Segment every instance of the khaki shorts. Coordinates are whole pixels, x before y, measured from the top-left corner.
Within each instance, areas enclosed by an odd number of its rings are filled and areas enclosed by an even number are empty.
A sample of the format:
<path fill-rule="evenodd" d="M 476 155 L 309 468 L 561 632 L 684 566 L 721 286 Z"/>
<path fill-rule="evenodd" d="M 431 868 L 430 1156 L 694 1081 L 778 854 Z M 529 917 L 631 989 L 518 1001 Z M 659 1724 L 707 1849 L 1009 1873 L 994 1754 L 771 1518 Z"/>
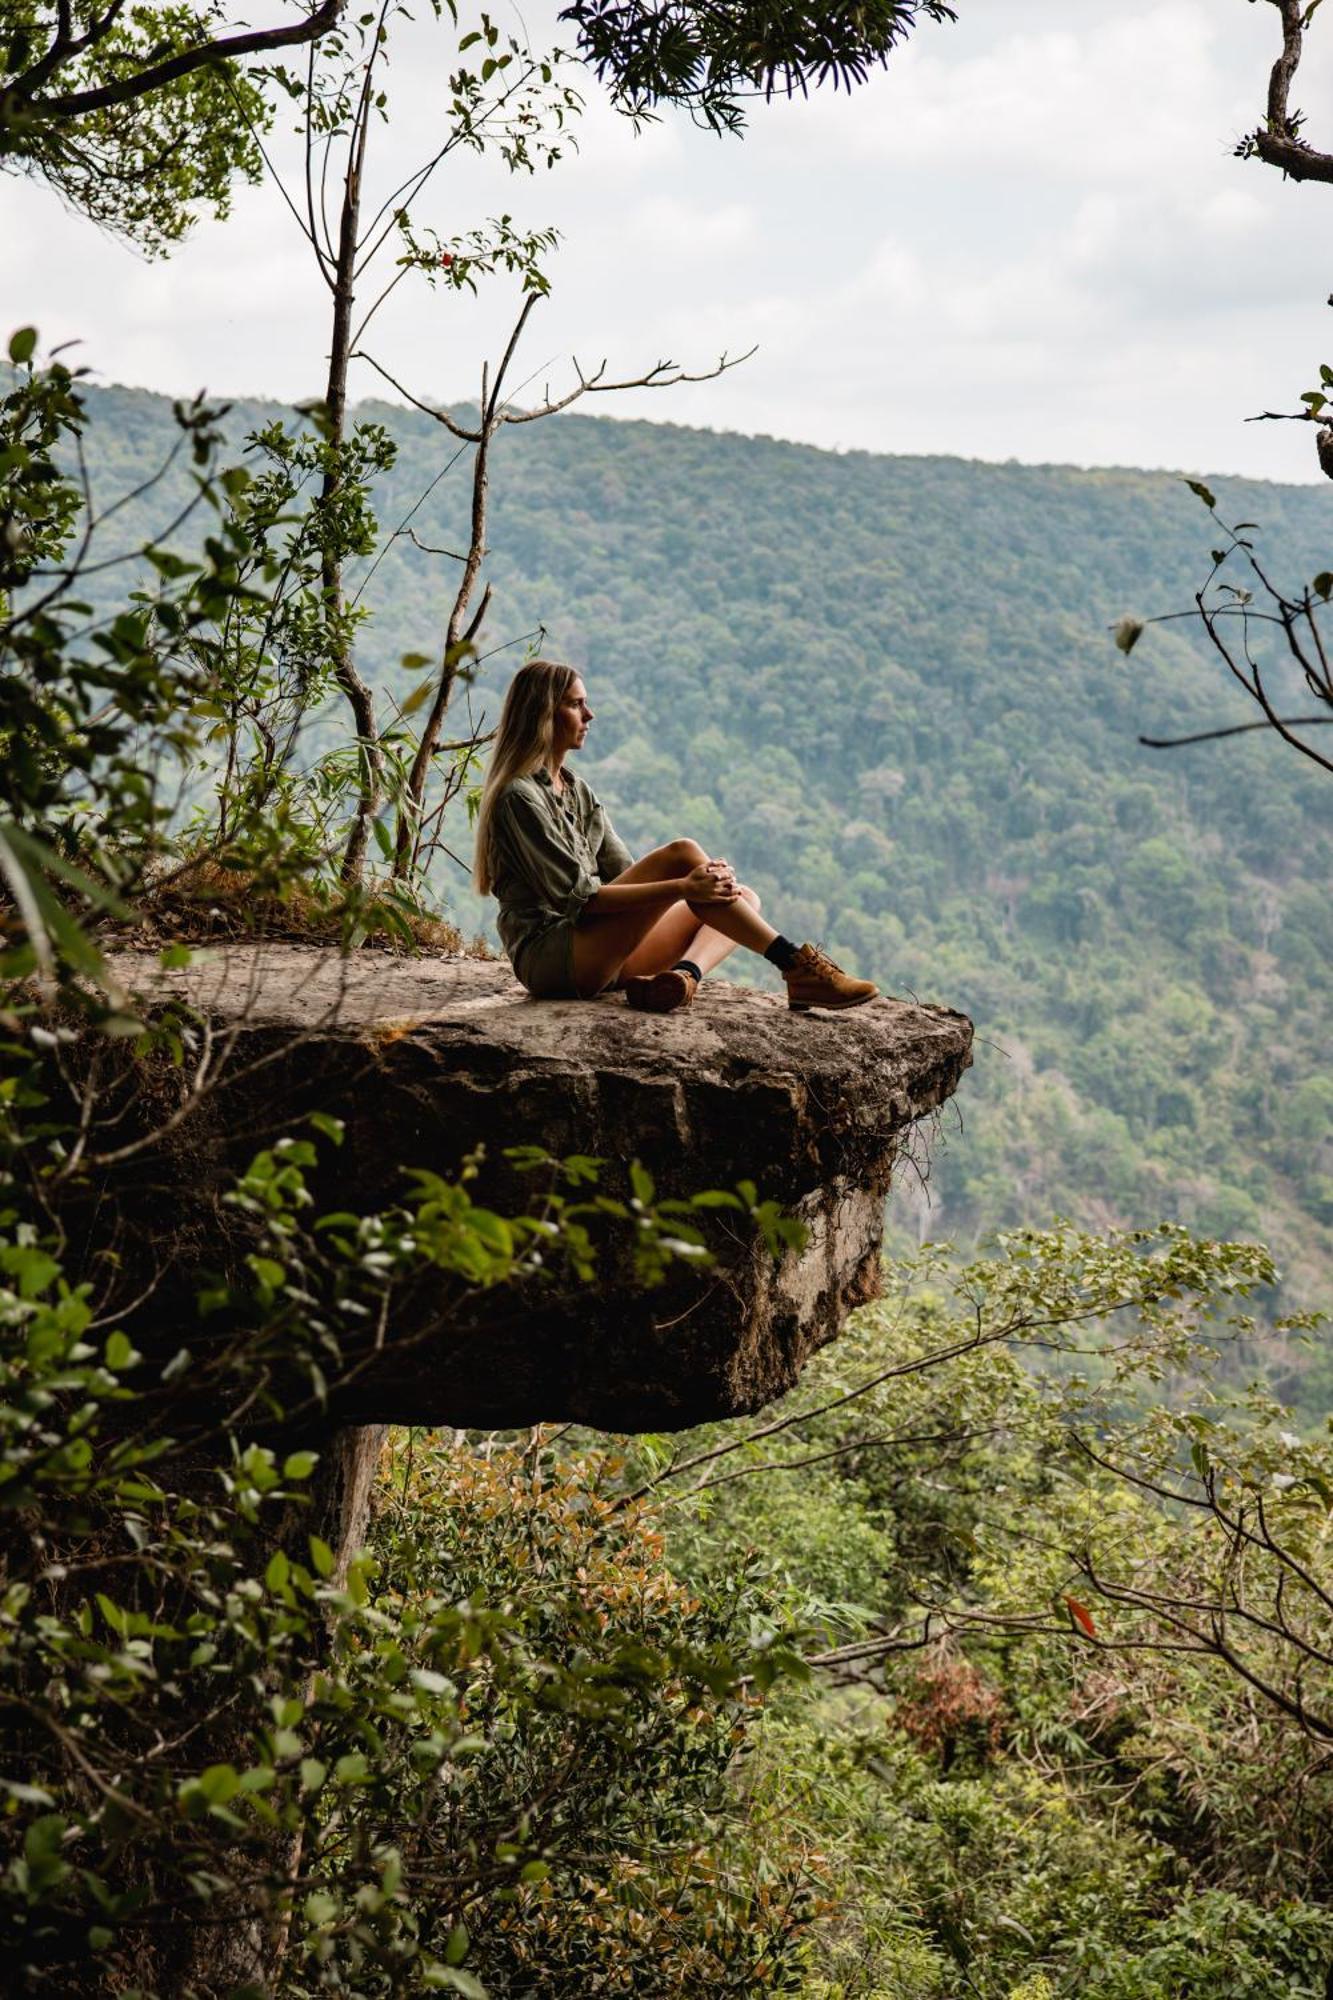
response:
<path fill-rule="evenodd" d="M 578 999 L 573 980 L 573 934 L 575 927 L 572 922 L 558 922 L 535 937 L 525 941 L 513 962 L 515 974 L 531 996 L 537 999 Z"/>
<path fill-rule="evenodd" d="M 521 946 L 517 959 L 512 962 L 515 973 L 532 998 L 539 999 L 574 999 L 599 997 L 579 993 L 575 986 L 573 972 L 573 936 L 576 926 L 571 922 L 560 922 Z M 610 992 L 617 984 L 613 978 L 599 992 Z"/>

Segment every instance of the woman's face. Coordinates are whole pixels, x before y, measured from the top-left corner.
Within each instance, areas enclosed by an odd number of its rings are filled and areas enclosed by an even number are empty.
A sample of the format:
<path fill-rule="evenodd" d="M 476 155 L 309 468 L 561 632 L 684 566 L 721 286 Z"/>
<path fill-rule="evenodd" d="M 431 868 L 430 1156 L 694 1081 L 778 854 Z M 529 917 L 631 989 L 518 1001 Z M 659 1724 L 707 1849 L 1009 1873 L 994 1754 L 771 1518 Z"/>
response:
<path fill-rule="evenodd" d="M 554 720 L 554 748 L 557 754 L 563 754 L 581 747 L 584 742 L 593 716 L 582 679 L 576 676 L 569 689 L 557 707 Z"/>

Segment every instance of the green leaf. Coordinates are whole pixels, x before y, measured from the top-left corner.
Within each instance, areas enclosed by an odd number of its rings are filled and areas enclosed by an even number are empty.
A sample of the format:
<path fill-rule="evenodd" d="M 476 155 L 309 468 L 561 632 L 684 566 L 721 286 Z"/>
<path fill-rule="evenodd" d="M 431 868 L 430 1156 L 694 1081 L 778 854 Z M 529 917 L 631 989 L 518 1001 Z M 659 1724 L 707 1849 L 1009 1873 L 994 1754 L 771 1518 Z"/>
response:
<path fill-rule="evenodd" d="M 432 675 L 419 683 L 417 687 L 410 693 L 402 704 L 401 713 L 406 716 L 416 713 L 433 695 L 436 684 L 435 677 Z"/>
<path fill-rule="evenodd" d="M 122 1330 L 116 1330 L 107 1339 L 105 1350 L 105 1361 L 107 1368 L 113 1372 L 121 1372 L 130 1366 L 139 1358 L 128 1337 Z"/>
<path fill-rule="evenodd" d="M 454 1685 L 445 1675 L 433 1669 L 417 1668 L 412 1670 L 409 1677 L 413 1685 L 426 1692 L 446 1695 L 454 1693 Z"/>
<path fill-rule="evenodd" d="M 96 1601 L 104 1619 L 112 1631 L 119 1635 L 123 1635 L 126 1628 L 126 1613 L 103 1593 L 97 1592 Z"/>
<path fill-rule="evenodd" d="M 464 1995 L 466 2000 L 488 2000 L 487 1991 L 480 1981 L 471 1974 L 461 1969 L 437 1964 L 426 1972 L 425 1981 L 431 1987 L 448 1989 Z"/>
<path fill-rule="evenodd" d="M 308 1450 L 301 1450 L 289 1454 L 283 1463 L 282 1474 L 283 1479 L 297 1481 L 308 1479 L 318 1461 L 318 1454 Z"/>
<path fill-rule="evenodd" d="M 1211 510 L 1215 510 L 1217 505 L 1216 498 L 1211 489 L 1202 482 L 1187 478 L 1183 483 Z"/>
<path fill-rule="evenodd" d="M 309 1538 L 309 1546 L 312 1563 L 318 1574 L 323 1578 L 328 1578 L 334 1573 L 335 1559 L 332 1551 L 326 1542 L 312 1534 Z"/>
<path fill-rule="evenodd" d="M 90 938 L 53 892 L 45 872 L 68 873 L 50 848 L 13 823 L 0 824 L 0 881 L 8 887 L 34 953 L 43 972 L 50 976 L 54 969 L 53 945 L 58 947 L 67 963 L 101 985 L 103 981 L 102 958 Z"/>
<path fill-rule="evenodd" d="M 280 1549 L 271 1557 L 265 1571 L 265 1582 L 268 1589 L 273 1592 L 278 1592 L 284 1589 L 288 1582 L 290 1571 L 289 1559 Z"/>
<path fill-rule="evenodd" d="M 60 1274 L 60 1264 L 45 1251 L 34 1246 L 16 1245 L 5 1247 L 3 1261 L 0 1266 L 15 1285 L 21 1298 L 31 1300 L 38 1298 L 52 1286 Z"/>
<path fill-rule="evenodd" d="M 1114 629 L 1114 641 L 1117 649 L 1127 656 L 1132 652 L 1145 628 L 1143 621 L 1127 616 L 1119 621 Z"/>
<path fill-rule="evenodd" d="M 341 1145 L 345 1134 L 345 1121 L 330 1114 L 320 1111 L 315 1111 L 309 1114 L 308 1123 L 323 1136 L 336 1145 Z"/>
<path fill-rule="evenodd" d="M 146 1033 L 146 1024 L 139 1018 L 124 1013 L 113 1013 L 104 1017 L 99 1024 L 100 1030 L 104 1035 L 114 1039 L 135 1039 Z"/>
<path fill-rule="evenodd" d="M 0 1790 L 19 1803 L 47 1807 L 53 1806 L 54 1801 L 50 1793 L 40 1787 L 20 1781 L 0 1778 Z"/>
<path fill-rule="evenodd" d="M 231 1764 L 218 1764 L 208 1767 L 197 1779 L 198 1787 L 210 1804 L 224 1804 L 235 1796 L 240 1786 L 240 1778 Z"/>
<path fill-rule="evenodd" d="M 36 327 L 24 326 L 15 331 L 9 341 L 8 352 L 10 361 L 16 366 L 25 365 L 30 361 L 35 350 L 38 336 Z"/>

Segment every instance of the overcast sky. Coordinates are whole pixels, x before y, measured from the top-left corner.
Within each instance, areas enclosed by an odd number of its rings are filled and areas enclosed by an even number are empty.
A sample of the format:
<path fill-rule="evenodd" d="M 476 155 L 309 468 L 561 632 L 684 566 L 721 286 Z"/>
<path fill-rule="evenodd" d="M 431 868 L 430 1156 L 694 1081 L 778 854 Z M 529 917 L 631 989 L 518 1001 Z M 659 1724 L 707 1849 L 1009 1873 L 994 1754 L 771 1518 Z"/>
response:
<path fill-rule="evenodd" d="M 631 375 L 661 356 L 694 366 L 757 344 L 756 357 L 721 381 L 659 395 L 596 399 L 593 409 L 868 450 L 1318 477 L 1307 430 L 1244 423 L 1254 410 L 1291 406 L 1333 353 L 1332 190 L 1284 184 L 1272 170 L 1233 158 L 1235 140 L 1256 122 L 1275 45 L 1275 11 L 1243 0 L 962 0 L 956 27 L 925 27 L 862 92 L 755 108 L 744 140 L 714 139 L 675 115 L 638 137 L 588 89 L 580 155 L 529 181 L 465 159 L 449 163 L 425 218 L 451 233 L 506 209 L 524 226 L 559 226 L 553 297 L 536 311 L 516 377 L 562 384 L 571 352 Z M 7 321 L 36 321 L 47 339 L 78 337 L 99 377 L 172 392 L 306 397 L 320 388 L 327 297 L 276 190 L 243 190 L 229 224 L 202 223 L 170 261 L 151 263 L 69 215 L 39 186 L 2 182 Z M 426 400 L 474 395 L 480 359 L 500 338 L 515 296 L 500 283 L 477 305 L 404 284 L 377 325 L 373 345 L 391 371 Z M 422 23 L 401 35 L 390 77 L 393 116 L 371 174 L 384 187 L 429 151 L 432 106 L 449 59 L 446 32 Z M 1317 143 L 1333 141 L 1333 23 L 1318 21 L 1296 95 Z M 525 10 L 534 39 L 556 10 Z M 380 393 L 364 366 L 355 392 Z"/>

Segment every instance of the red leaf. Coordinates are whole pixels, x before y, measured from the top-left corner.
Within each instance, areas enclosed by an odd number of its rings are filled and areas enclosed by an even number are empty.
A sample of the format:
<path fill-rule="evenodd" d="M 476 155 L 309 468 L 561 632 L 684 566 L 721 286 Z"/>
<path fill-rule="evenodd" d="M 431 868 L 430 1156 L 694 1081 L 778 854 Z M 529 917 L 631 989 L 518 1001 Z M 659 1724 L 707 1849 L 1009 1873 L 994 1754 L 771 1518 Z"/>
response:
<path fill-rule="evenodd" d="M 1071 1596 L 1065 1595 L 1064 1601 L 1072 1617 L 1085 1634 L 1091 1637 L 1096 1635 L 1096 1628 L 1093 1618 L 1086 1606 Z"/>

